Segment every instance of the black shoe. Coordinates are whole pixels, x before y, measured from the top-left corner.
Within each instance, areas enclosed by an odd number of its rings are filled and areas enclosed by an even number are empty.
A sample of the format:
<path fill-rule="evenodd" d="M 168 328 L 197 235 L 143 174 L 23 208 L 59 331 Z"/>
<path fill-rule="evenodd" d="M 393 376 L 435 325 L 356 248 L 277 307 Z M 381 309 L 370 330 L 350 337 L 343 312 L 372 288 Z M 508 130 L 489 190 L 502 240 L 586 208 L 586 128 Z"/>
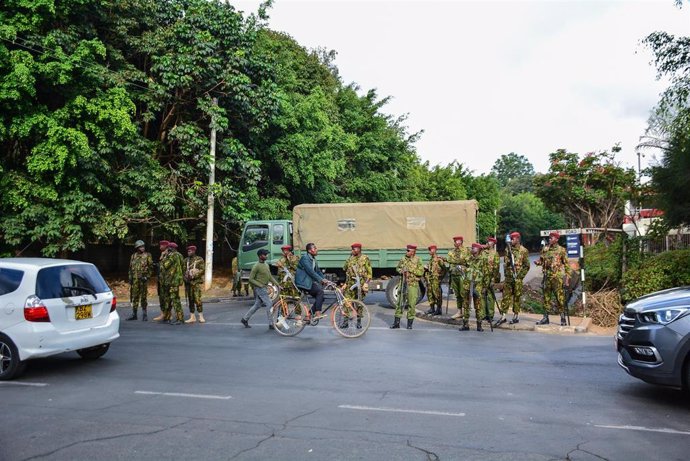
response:
<path fill-rule="evenodd" d="M 405 327 L 409 330 L 413 329 L 412 328 L 413 323 L 414 319 L 408 319 L 407 322 L 407 327 Z"/>
<path fill-rule="evenodd" d="M 172 320 L 172 318 L 169 322 L 170 325 L 181 325 L 182 323 L 182 321 L 178 319 Z"/>
<path fill-rule="evenodd" d="M 395 317 L 393 325 L 390 326 L 390 329 L 399 329 L 400 327 L 400 318 Z"/>
<path fill-rule="evenodd" d="M 494 328 L 497 328 L 500 324 L 508 322 L 507 321 L 505 315 L 502 315 L 500 319 L 496 320 L 494 323 Z"/>
<path fill-rule="evenodd" d="M 346 318 L 340 323 L 339 328 L 342 329 L 348 329 L 349 327 L 349 320 Z"/>
<path fill-rule="evenodd" d="M 142 315 L 142 321 L 148 321 L 147 312 L 144 308 Z"/>
<path fill-rule="evenodd" d="M 515 324 L 519 323 L 519 319 L 518 315 L 516 315 L 510 320 L 509 324 Z"/>
<path fill-rule="evenodd" d="M 125 320 L 128 321 L 136 320 L 138 319 L 136 311 L 132 311 L 134 312 Z"/>
<path fill-rule="evenodd" d="M 243 318 L 242 317 L 241 322 L 244 326 L 246 328 L 250 328 L 252 327 L 248 324 L 248 320 L 247 320 Z"/>
<path fill-rule="evenodd" d="M 362 329 L 362 323 L 360 318 L 358 318 L 356 324 L 356 328 L 358 329 Z"/>
<path fill-rule="evenodd" d="M 275 328 L 273 324 L 269 324 L 268 327 L 269 330 L 274 330 Z"/>
<path fill-rule="evenodd" d="M 477 325 L 476 330 L 480 332 L 484 331 L 483 330 L 482 323 L 481 321 L 477 321 Z"/>
<path fill-rule="evenodd" d="M 436 308 L 432 307 L 426 311 L 425 314 L 428 315 L 434 315 L 435 313 L 435 309 Z"/>
<path fill-rule="evenodd" d="M 561 314 L 560 321 L 561 326 L 565 326 L 567 325 L 566 318 L 565 314 Z"/>
<path fill-rule="evenodd" d="M 551 323 L 547 314 L 542 315 L 544 316 L 540 320 L 535 323 L 538 325 L 545 325 Z"/>
<path fill-rule="evenodd" d="M 458 331 L 467 331 L 469 330 L 469 326 L 468 325 L 464 325 L 458 329 L 460 330 Z"/>
<path fill-rule="evenodd" d="M 439 309 L 436 309 L 433 315 L 438 316 L 442 315 L 442 311 L 441 308 L 437 308 Z"/>

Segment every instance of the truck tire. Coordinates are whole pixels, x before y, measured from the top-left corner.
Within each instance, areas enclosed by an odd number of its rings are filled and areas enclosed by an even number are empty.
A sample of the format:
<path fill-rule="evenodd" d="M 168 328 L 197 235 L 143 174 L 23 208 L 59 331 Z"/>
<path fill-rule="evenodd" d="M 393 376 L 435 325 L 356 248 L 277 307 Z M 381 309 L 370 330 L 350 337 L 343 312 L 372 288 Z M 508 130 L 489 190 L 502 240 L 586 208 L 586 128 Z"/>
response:
<path fill-rule="evenodd" d="M 400 278 L 399 276 L 393 276 L 389 281 L 386 288 L 386 296 L 388 303 L 386 307 L 394 309 L 397 305 L 398 301 Z M 418 305 L 424 297 L 426 292 L 426 287 L 420 280 L 419 285 L 419 295 L 417 301 Z"/>

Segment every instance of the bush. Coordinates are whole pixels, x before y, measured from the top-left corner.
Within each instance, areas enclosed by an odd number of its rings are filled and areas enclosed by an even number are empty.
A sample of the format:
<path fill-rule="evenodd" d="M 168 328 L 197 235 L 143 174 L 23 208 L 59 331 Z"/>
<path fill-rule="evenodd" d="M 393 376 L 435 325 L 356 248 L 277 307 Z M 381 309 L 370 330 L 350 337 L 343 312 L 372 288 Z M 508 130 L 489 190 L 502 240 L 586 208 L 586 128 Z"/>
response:
<path fill-rule="evenodd" d="M 646 258 L 640 266 L 626 272 L 622 278 L 622 285 L 621 298 L 624 304 L 644 295 L 660 290 L 679 286 L 690 285 L 690 250 L 686 249 L 666 252 Z"/>
<path fill-rule="evenodd" d="M 611 244 L 603 240 L 594 245 L 585 248 L 586 290 L 590 292 L 597 291 L 606 288 L 613 288 L 618 287 L 621 279 L 621 254 L 622 256 L 623 238 L 618 237 Z"/>

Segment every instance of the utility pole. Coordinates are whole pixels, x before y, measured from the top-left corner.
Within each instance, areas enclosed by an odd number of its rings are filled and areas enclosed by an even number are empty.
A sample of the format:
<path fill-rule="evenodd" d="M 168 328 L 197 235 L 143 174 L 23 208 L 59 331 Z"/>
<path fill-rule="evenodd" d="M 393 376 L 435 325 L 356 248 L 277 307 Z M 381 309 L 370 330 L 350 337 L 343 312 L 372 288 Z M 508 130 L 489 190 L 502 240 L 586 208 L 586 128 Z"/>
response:
<path fill-rule="evenodd" d="M 214 196 L 213 189 L 215 181 L 215 165 L 216 143 L 216 135 L 215 120 L 212 114 L 211 127 L 210 152 L 209 166 L 210 170 L 209 176 L 208 197 L 207 220 L 206 239 L 205 268 L 204 286 L 205 290 L 210 289 L 212 281 L 213 255 L 214 216 Z M 213 107 L 217 106 L 218 102 L 218 98 L 213 98 Z"/>

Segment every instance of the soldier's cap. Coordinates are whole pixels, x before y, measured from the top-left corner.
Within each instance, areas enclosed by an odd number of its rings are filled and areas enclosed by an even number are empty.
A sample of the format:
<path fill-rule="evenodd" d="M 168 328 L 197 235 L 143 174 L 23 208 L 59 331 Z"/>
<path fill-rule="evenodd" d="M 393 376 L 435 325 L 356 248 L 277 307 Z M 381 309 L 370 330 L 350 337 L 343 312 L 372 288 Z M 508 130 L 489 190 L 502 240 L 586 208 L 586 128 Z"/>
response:
<path fill-rule="evenodd" d="M 269 253 L 269 251 L 265 249 L 259 249 L 257 252 L 257 256 L 268 255 Z"/>
<path fill-rule="evenodd" d="M 513 238 L 520 238 L 521 236 L 522 235 L 518 232 L 512 232 L 511 234 L 510 232 L 510 237 Z"/>
<path fill-rule="evenodd" d="M 480 249 L 483 249 L 483 245 L 479 243 L 473 243 L 472 246 L 473 250 L 475 248 L 482 250 Z"/>
<path fill-rule="evenodd" d="M 549 234 L 549 237 L 554 237 L 558 239 L 560 238 L 560 234 L 558 232 L 554 231 Z"/>
<path fill-rule="evenodd" d="M 170 245 L 170 242 L 166 240 L 163 240 L 159 241 L 159 246 L 166 246 L 166 247 Z"/>
<path fill-rule="evenodd" d="M 457 236 L 453 237 L 454 242 L 455 241 L 458 240 L 464 241 L 464 237 L 462 236 Z"/>
<path fill-rule="evenodd" d="M 281 250 L 292 250 L 292 246 L 290 245 L 283 245 L 281 248 Z"/>
<path fill-rule="evenodd" d="M 351 245 L 351 248 L 360 248 L 360 249 L 362 248 L 362 244 L 356 242 Z"/>
<path fill-rule="evenodd" d="M 494 237 L 489 237 L 487 240 L 487 242 L 490 242 L 497 243 L 497 239 Z"/>
<path fill-rule="evenodd" d="M 428 246 L 428 250 L 431 250 L 433 247 L 433 249 L 437 249 L 437 246 L 432 244 L 433 245 Z"/>
<path fill-rule="evenodd" d="M 407 250 L 416 250 L 417 248 L 417 246 L 412 244 L 408 244 L 406 247 Z"/>
<path fill-rule="evenodd" d="M 176 249 L 178 248 L 178 245 L 174 242 L 169 242 L 168 246 L 171 248 Z"/>
<path fill-rule="evenodd" d="M 188 245 L 187 247 L 187 251 L 188 250 L 196 251 L 197 249 L 198 248 L 194 245 Z"/>
<path fill-rule="evenodd" d="M 141 240 L 137 240 L 134 244 L 134 247 L 135 249 L 140 247 L 145 246 L 145 242 Z"/>

